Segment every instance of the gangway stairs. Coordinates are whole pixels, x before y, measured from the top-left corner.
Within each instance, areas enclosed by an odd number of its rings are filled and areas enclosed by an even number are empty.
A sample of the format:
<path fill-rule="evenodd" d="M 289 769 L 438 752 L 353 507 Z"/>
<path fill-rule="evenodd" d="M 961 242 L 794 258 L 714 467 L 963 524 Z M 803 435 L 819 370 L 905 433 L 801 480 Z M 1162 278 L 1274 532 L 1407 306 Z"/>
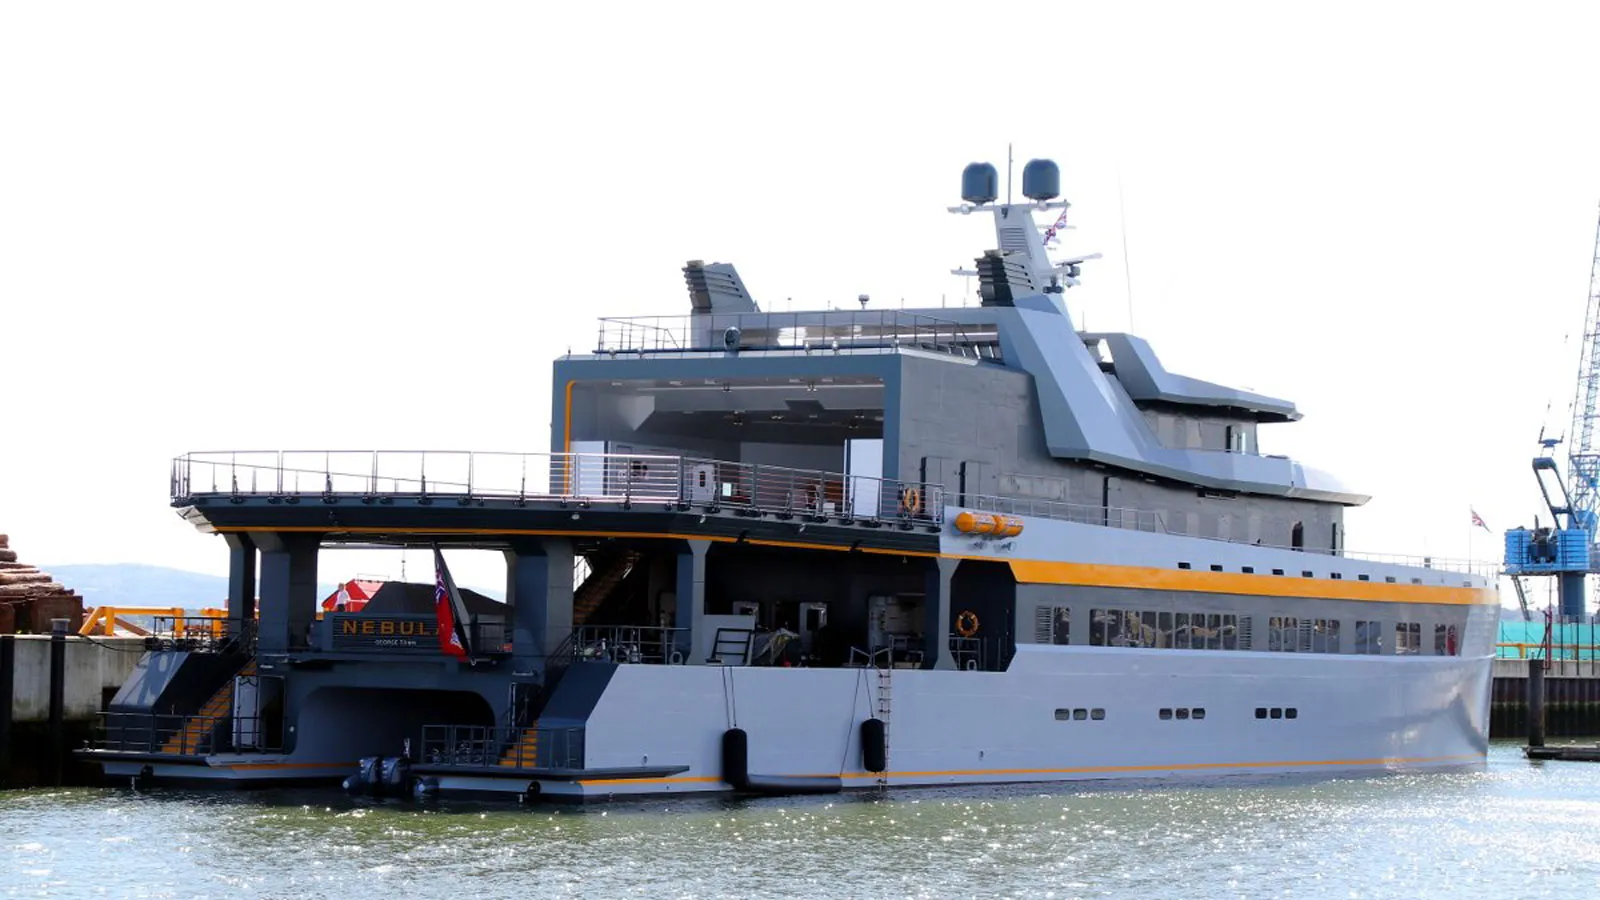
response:
<path fill-rule="evenodd" d="M 209 745 L 214 736 L 216 722 L 232 716 L 235 686 L 239 678 L 247 678 L 256 675 L 256 663 L 252 658 L 233 676 L 229 677 L 200 710 L 197 714 L 185 717 L 182 727 L 163 743 L 160 752 L 169 755 L 197 755 L 212 749 Z"/>
<path fill-rule="evenodd" d="M 504 750 L 498 763 L 499 767 L 520 768 L 533 768 L 538 766 L 539 754 L 539 723 L 536 721 L 522 728 L 515 739 Z"/>

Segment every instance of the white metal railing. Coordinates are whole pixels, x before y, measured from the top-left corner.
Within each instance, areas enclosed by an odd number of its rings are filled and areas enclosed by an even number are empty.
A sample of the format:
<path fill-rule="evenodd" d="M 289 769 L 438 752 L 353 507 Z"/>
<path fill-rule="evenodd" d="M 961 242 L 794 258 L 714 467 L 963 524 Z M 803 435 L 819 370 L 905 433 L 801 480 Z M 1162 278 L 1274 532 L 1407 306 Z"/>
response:
<path fill-rule="evenodd" d="M 976 511 L 1021 516 L 1036 516 L 1062 521 L 1148 532 L 1195 537 L 1169 531 L 1160 512 L 1152 510 L 1079 504 L 1031 498 L 1017 498 L 967 494 L 964 507 Z M 1324 548 L 1261 544 L 1251 541 L 1219 538 L 1215 540 L 1267 549 L 1297 551 L 1316 556 L 1329 556 L 1360 561 L 1475 575 L 1492 579 L 1499 574 L 1500 566 L 1496 562 L 1447 558 L 1422 554 L 1371 553 L 1341 549 L 1337 552 Z"/>
<path fill-rule="evenodd" d="M 1132 508 L 1110 507 L 1070 503 L 1031 498 L 1016 498 L 968 494 L 965 498 L 965 507 L 976 511 L 1021 516 L 1038 516 L 1063 521 L 1158 533 L 1166 533 L 1165 524 L 1159 512 Z"/>
<path fill-rule="evenodd" d="M 206 495 L 280 497 L 353 495 L 573 501 L 591 503 L 649 503 L 680 504 L 819 518 L 910 519 L 934 523 L 943 521 L 944 493 L 942 486 L 783 467 L 687 457 L 636 454 L 508 453 L 453 451 L 224 451 L 187 454 L 172 461 L 171 496 L 175 502 Z"/>
<path fill-rule="evenodd" d="M 595 354 L 647 355 L 741 351 L 794 352 L 798 353 L 869 349 L 918 348 L 962 355 L 981 355 L 977 348 L 998 346 L 998 334 L 994 325 L 970 325 L 900 310 L 731 313 L 658 317 L 600 318 Z"/>
<path fill-rule="evenodd" d="M 186 454 L 173 460 L 171 487 L 175 502 L 203 495 L 254 496 L 358 495 L 576 501 L 590 503 L 660 503 L 817 518 L 910 520 L 941 524 L 948 498 L 943 486 L 793 468 L 668 455 L 479 452 L 475 451 L 223 451 Z M 978 511 L 1043 518 L 1154 533 L 1170 533 L 1159 511 L 1032 499 L 967 494 L 962 507 Z M 1313 555 L 1494 577 L 1500 572 L 1498 563 L 1420 555 L 1373 553 L 1250 543 L 1263 549 L 1298 550 Z"/>

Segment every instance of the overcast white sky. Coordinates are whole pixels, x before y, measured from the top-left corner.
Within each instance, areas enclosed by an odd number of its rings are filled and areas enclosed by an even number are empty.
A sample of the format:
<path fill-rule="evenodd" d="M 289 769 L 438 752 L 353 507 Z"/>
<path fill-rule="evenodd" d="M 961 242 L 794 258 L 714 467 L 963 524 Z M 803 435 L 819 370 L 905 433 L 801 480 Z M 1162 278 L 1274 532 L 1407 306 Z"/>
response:
<path fill-rule="evenodd" d="M 880 304 L 958 302 L 966 286 L 947 272 L 993 245 L 987 222 L 946 216 L 967 161 L 1055 157 L 1078 225 L 1067 248 L 1106 253 L 1067 299 L 1094 330 L 1126 328 L 1131 314 L 1121 246 L 1125 213 L 1134 325 L 1173 370 L 1296 400 L 1307 419 L 1263 430 L 1262 447 L 1331 471 L 1377 499 L 1348 517 L 1352 549 L 1465 556 L 1473 505 L 1497 532 L 1473 538 L 1474 555 L 1497 556 L 1500 531 L 1540 511 L 1528 463 L 1544 421 L 1563 433 L 1572 397 L 1600 190 L 1600 87 L 1594 73 L 1600 9 L 1592 4 L 887 4 L 386 4 L 0 4 L 0 525 L 27 559 L 45 563 L 136 561 L 220 573 L 227 563 L 221 540 L 194 533 L 167 506 L 169 457 L 199 449 L 418 447 L 545 450 L 551 358 L 593 346 L 595 316 L 683 313 L 683 260 L 734 261 L 764 307 L 842 305 L 867 292 Z M 498 584 L 499 560 L 465 560 L 462 583 Z M 392 565 L 329 556 L 323 580 Z"/>

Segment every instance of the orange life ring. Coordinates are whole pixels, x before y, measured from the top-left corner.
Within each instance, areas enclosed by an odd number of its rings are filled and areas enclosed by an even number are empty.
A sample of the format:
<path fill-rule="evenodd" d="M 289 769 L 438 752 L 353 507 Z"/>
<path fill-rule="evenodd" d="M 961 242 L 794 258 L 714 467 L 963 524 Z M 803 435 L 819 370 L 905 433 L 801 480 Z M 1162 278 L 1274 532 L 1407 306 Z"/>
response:
<path fill-rule="evenodd" d="M 903 492 L 901 498 L 902 507 L 910 514 L 915 515 L 921 513 L 921 498 L 920 491 L 914 487 L 908 487 Z"/>
<path fill-rule="evenodd" d="M 956 631 L 961 638 L 971 638 L 978 632 L 980 625 L 979 617 L 970 610 L 964 610 L 957 615 L 956 622 Z"/>

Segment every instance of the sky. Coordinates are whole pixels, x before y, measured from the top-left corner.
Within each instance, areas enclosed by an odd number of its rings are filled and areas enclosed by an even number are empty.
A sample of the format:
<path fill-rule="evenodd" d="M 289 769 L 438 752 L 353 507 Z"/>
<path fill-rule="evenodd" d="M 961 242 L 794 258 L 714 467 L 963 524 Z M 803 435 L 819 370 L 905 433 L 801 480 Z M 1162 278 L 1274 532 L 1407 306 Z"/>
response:
<path fill-rule="evenodd" d="M 596 316 L 677 315 L 687 310 L 680 269 L 688 258 L 734 262 L 764 309 L 847 306 L 865 292 L 877 307 L 971 303 L 971 286 L 949 273 L 994 244 L 987 220 L 949 216 L 965 163 L 1057 159 L 1074 226 L 1062 250 L 1104 253 L 1066 300 L 1089 329 L 1134 331 L 1150 341 L 1170 370 L 1294 400 L 1306 419 L 1262 429 L 1261 447 L 1330 471 L 1375 499 L 1346 517 L 1352 550 L 1497 558 L 1501 532 L 1541 513 L 1529 464 L 1542 426 L 1564 435 L 1573 398 L 1600 199 L 1600 89 L 1592 65 L 1600 8 L 1583 4 L 885 4 L 170 3 L 0 4 L 0 525 L 26 560 L 43 563 L 140 562 L 222 574 L 225 548 L 181 522 L 168 504 L 169 459 L 188 451 L 234 448 L 547 450 L 551 359 L 592 348 Z M 390 556 L 328 556 L 321 577 L 399 569 Z M 459 582 L 495 585 L 502 576 L 497 556 L 463 560 Z M 1473 531 L 1469 508 L 1495 531 Z"/>

